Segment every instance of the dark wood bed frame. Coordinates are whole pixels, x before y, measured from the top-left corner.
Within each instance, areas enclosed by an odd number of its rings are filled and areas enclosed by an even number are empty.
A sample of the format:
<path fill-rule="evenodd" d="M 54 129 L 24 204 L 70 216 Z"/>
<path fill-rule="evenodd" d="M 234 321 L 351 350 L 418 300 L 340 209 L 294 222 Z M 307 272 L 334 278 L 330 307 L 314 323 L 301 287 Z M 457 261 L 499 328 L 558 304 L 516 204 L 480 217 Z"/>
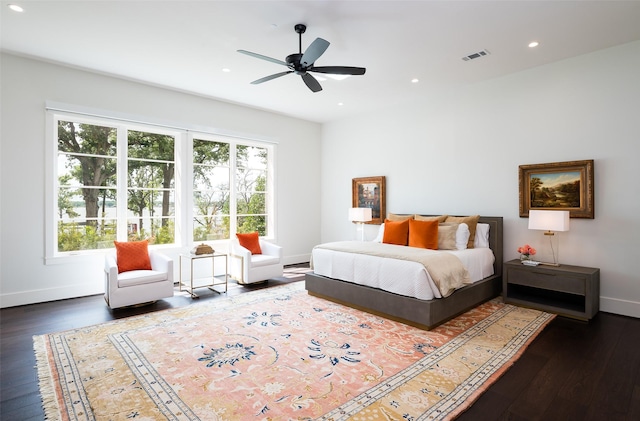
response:
<path fill-rule="evenodd" d="M 502 285 L 503 247 L 503 217 L 480 217 L 479 222 L 490 224 L 489 239 L 489 245 L 495 254 L 494 275 L 472 284 L 461 288 L 446 298 L 423 300 L 400 295 L 375 288 L 309 273 L 305 275 L 305 285 L 309 294 L 354 308 L 417 327 L 428 330 L 500 294 Z"/>

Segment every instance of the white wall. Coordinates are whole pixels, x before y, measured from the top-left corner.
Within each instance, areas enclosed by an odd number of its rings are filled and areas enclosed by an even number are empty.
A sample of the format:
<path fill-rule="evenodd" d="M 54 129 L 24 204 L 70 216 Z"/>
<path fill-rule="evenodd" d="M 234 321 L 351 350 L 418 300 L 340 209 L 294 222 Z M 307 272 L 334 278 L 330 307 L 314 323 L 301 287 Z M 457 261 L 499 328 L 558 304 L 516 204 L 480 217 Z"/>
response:
<path fill-rule="evenodd" d="M 80 258 L 73 263 L 44 265 L 45 225 L 44 203 L 45 193 L 45 100 L 53 101 L 141 116 L 169 122 L 180 122 L 278 142 L 276 174 L 277 204 L 277 229 L 275 241 L 284 247 L 285 263 L 308 262 L 311 248 L 320 241 L 319 208 L 320 165 L 319 161 L 321 129 L 319 124 L 222 102 L 6 54 L 1 54 L 1 106 L 0 187 L 0 305 L 4 307 L 98 293 L 103 293 L 103 259 L 101 254 L 91 258 Z M 180 250 L 163 250 L 175 258 Z M 301 206 L 305 208 L 304 217 L 298 211 Z"/>
<path fill-rule="evenodd" d="M 504 216 L 505 260 L 517 258 L 517 247 L 525 243 L 537 244 L 543 236 L 527 229 L 527 219 L 519 217 L 518 165 L 589 159 L 595 159 L 595 219 L 572 219 L 570 232 L 561 234 L 560 259 L 562 263 L 601 268 L 601 310 L 640 318 L 640 272 L 638 268 L 640 228 L 640 184 L 637 180 L 640 151 L 638 124 L 640 117 L 640 41 L 624 45 L 465 87 L 448 95 L 428 96 L 421 102 L 358 118 L 324 124 L 322 138 L 321 241 L 332 241 L 354 237 L 355 229 L 347 220 L 347 210 L 351 205 L 351 178 L 386 175 L 387 212 Z M 367 226 L 367 238 L 374 238 L 378 226 Z"/>
<path fill-rule="evenodd" d="M 2 307 L 102 292 L 101 257 L 62 265 L 44 265 L 44 101 L 51 100 L 216 128 L 278 141 L 277 187 L 279 196 L 277 241 L 283 245 L 289 263 L 306 261 L 313 244 L 356 237 L 354 226 L 347 221 L 347 210 L 351 205 L 351 178 L 382 175 L 387 176 L 387 210 L 396 212 L 502 215 L 505 219 L 505 259 L 517 258 L 516 248 L 524 242 L 534 243 L 539 236 L 527 229 L 527 219 L 518 217 L 518 165 L 586 159 L 595 159 L 595 220 L 572 219 L 570 232 L 561 234 L 561 262 L 601 268 L 601 310 L 640 318 L 640 272 L 635 268 L 638 257 L 640 186 L 636 181 L 640 147 L 637 124 L 640 113 L 640 41 L 469 86 L 447 95 L 437 94 L 417 103 L 351 119 L 320 125 L 287 117 L 5 54 L 1 62 L 0 227 L 0 303 Z M 367 226 L 367 238 L 373 238 L 377 227 Z M 305 207 L 304 218 L 297 217 L 300 205 Z"/>

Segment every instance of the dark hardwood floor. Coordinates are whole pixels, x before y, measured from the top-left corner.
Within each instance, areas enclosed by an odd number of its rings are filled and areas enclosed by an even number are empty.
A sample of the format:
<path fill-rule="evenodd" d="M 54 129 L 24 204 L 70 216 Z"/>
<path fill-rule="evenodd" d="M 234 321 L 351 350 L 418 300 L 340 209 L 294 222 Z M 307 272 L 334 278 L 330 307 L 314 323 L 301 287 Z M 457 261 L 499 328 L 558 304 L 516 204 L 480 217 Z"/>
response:
<path fill-rule="evenodd" d="M 512 368 L 482 395 L 471 408 L 460 416 L 458 420 L 640 420 L 640 320 L 601 312 L 589 323 L 558 317 L 538 336 Z M 202 297 L 196 300 L 183 295 L 160 301 L 149 306 L 112 311 L 107 308 L 101 295 L 4 309 L 0 310 L 0 420 L 44 420 L 38 385 L 32 336 L 85 326 L 139 314 L 188 305 L 194 302 L 219 299 L 224 296 L 202 289 L 195 291 Z M 291 280 L 270 281 L 266 284 L 244 287 L 230 282 L 228 296 L 295 281 Z"/>

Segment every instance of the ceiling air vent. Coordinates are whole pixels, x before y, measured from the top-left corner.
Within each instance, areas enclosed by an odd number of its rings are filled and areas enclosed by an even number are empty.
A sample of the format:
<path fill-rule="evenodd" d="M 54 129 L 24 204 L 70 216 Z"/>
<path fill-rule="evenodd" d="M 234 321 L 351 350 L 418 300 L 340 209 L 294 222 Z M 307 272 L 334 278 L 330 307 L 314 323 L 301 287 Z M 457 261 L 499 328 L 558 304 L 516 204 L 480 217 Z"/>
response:
<path fill-rule="evenodd" d="M 468 61 L 482 57 L 487 55 L 490 54 L 488 50 L 484 49 L 484 50 L 470 54 L 462 58 L 463 61 Z"/>

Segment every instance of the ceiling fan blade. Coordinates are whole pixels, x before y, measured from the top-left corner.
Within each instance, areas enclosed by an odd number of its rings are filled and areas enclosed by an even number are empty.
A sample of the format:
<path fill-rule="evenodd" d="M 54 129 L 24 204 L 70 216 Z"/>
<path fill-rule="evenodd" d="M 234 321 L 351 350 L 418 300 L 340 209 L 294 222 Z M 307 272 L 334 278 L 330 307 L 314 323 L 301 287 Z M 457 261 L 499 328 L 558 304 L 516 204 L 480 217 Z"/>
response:
<path fill-rule="evenodd" d="M 321 73 L 332 74 L 355 75 L 362 75 L 366 73 L 366 68 L 359 67 L 343 66 L 322 66 L 318 67 L 312 67 L 306 70 Z"/>
<path fill-rule="evenodd" d="M 326 50 L 330 44 L 329 42 L 321 38 L 316 38 L 309 46 L 304 53 L 300 61 L 303 66 L 306 67 L 312 65 Z"/>
<path fill-rule="evenodd" d="M 307 73 L 301 75 L 302 78 L 305 83 L 310 90 L 314 92 L 317 92 L 322 90 L 322 88 L 318 81 L 311 75 Z"/>
<path fill-rule="evenodd" d="M 293 73 L 293 71 L 287 71 L 279 73 L 273 74 L 251 82 L 251 84 L 259 84 L 288 74 Z"/>
<path fill-rule="evenodd" d="M 237 52 L 248 55 L 253 57 L 272 62 L 278 64 L 282 65 L 287 66 L 287 63 L 281 60 L 280 60 L 266 56 L 248 51 L 244 50 L 237 50 Z"/>

